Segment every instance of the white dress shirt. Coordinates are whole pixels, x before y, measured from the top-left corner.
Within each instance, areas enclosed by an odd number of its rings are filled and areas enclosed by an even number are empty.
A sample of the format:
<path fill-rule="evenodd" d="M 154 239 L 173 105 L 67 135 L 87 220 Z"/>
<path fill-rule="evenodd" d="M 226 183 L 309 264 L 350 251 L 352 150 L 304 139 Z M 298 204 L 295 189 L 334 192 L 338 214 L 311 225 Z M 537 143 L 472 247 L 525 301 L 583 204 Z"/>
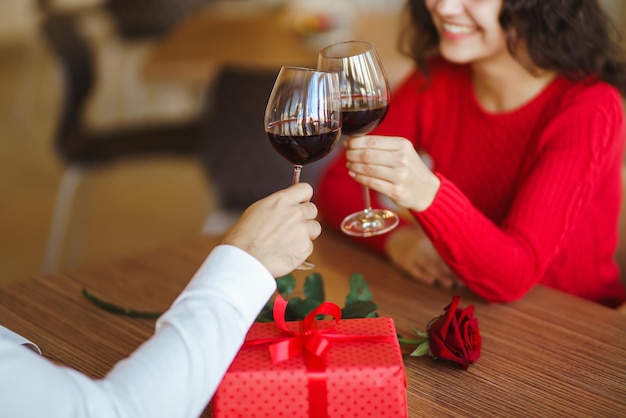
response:
<path fill-rule="evenodd" d="M 221 245 L 215 248 L 187 286 L 167 312 L 157 320 L 155 334 L 126 359 L 121 361 L 102 379 L 94 380 L 70 368 L 59 366 L 11 340 L 0 338 L 0 417 L 92 418 L 99 417 L 155 418 L 198 417 L 212 396 L 241 345 L 250 326 L 275 289 L 275 280 L 263 265 L 244 251 L 230 245 Z"/>

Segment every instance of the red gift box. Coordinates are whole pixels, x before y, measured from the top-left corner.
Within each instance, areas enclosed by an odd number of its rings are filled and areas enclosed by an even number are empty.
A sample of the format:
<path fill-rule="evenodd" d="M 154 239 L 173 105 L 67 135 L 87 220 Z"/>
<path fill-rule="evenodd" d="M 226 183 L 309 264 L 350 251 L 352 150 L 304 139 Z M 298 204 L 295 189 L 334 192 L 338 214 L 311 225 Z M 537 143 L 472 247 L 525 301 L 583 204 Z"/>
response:
<path fill-rule="evenodd" d="M 228 370 L 211 402 L 212 418 L 252 417 L 327 418 L 354 417 L 407 418 L 406 381 L 402 357 L 393 320 L 389 318 L 356 319 L 340 320 L 341 311 L 337 305 L 325 303 L 303 321 L 284 322 L 285 299 L 276 298 L 274 314 L 275 323 L 255 323 L 247 335 L 245 343 Z M 336 320 L 314 320 L 318 314 L 332 315 Z"/>

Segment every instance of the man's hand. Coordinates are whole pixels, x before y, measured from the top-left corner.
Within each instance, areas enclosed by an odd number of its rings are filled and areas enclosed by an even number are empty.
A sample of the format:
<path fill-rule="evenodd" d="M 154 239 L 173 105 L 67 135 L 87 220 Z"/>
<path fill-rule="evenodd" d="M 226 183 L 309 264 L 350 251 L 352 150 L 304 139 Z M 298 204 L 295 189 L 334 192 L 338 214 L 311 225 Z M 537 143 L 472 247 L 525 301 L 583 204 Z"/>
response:
<path fill-rule="evenodd" d="M 256 202 L 248 207 L 236 224 L 229 230 L 222 242 L 239 247 L 253 256 L 266 266 L 275 278 L 289 273 L 305 260 L 312 253 L 313 247 L 312 241 L 321 234 L 321 225 L 315 219 L 318 213 L 317 207 L 310 201 L 313 193 L 312 187 L 305 183 L 300 183 L 274 193 Z"/>

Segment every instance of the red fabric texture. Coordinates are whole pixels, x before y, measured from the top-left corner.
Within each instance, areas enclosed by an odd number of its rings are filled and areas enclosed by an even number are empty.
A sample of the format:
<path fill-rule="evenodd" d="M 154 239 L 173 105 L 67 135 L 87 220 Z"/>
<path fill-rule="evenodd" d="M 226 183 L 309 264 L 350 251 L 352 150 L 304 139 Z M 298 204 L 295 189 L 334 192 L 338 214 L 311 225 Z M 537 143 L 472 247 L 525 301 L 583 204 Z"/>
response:
<path fill-rule="evenodd" d="M 254 417 L 277 417 L 310 418 L 309 387 L 312 372 L 315 379 L 325 378 L 327 411 L 328 418 L 377 417 L 407 417 L 406 381 L 402 357 L 393 320 L 389 318 L 344 319 L 336 323 L 335 334 L 359 336 L 371 336 L 374 340 L 385 336 L 387 342 L 358 342 L 330 341 L 330 346 L 325 355 L 325 370 L 310 371 L 302 355 L 276 363 L 272 360 L 268 347 L 261 345 L 244 346 L 231 365 L 211 402 L 212 416 L 216 418 Z M 260 340 L 285 338 L 285 333 L 279 329 L 275 323 L 254 323 L 246 337 L 246 342 Z M 335 326 L 335 321 L 323 320 L 317 322 L 320 329 Z M 287 327 L 294 333 L 299 332 L 299 322 L 287 322 Z"/>
<path fill-rule="evenodd" d="M 571 81 L 559 76 L 531 101 L 517 109 L 502 113 L 489 113 L 482 108 L 474 95 L 469 67 L 438 60 L 433 63 L 429 82 L 418 72 L 412 73 L 394 92 L 387 117 L 373 134 L 401 136 L 411 140 L 416 148 L 432 156 L 434 173 L 441 179 L 441 187 L 432 205 L 421 213 L 412 213 L 447 263 L 476 294 L 491 302 L 508 302 L 518 299 L 539 283 L 612 307 L 626 301 L 626 296 L 614 258 L 618 237 L 618 221 L 621 198 L 621 171 L 625 134 L 622 100 L 617 90 L 602 82 Z M 315 200 L 325 221 L 337 229 L 345 216 L 363 207 L 361 188 L 347 173 L 345 156 L 341 152 L 328 166 L 316 187 Z M 387 235 L 356 240 L 378 251 L 383 251 Z M 373 192 L 372 207 L 385 206 L 384 201 Z"/>

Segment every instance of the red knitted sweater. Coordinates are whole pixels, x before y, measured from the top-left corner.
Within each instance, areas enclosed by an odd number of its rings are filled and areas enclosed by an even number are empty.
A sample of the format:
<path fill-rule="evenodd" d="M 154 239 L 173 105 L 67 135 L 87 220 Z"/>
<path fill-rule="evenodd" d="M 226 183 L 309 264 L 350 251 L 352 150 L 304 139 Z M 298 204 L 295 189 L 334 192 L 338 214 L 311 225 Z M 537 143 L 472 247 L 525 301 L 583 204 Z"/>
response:
<path fill-rule="evenodd" d="M 386 119 L 374 133 L 406 137 L 432 157 L 435 173 L 441 180 L 441 187 L 432 205 L 425 211 L 412 214 L 428 235 L 441 256 L 471 290 L 488 301 L 505 302 L 518 299 L 539 283 L 613 307 L 626 299 L 614 258 L 621 197 L 621 166 L 625 135 L 622 102 L 618 91 L 605 83 L 573 82 L 559 76 L 530 102 L 512 111 L 491 114 L 482 108 L 474 95 L 469 67 L 440 61 L 434 64 L 429 84 L 417 72 L 410 75 L 394 93 Z M 324 219 L 336 228 L 345 216 L 363 208 L 361 188 L 347 173 L 345 157 L 342 152 L 326 169 L 317 186 L 315 200 Z M 357 240 L 382 252 L 388 235 Z M 383 202 L 373 193 L 372 207 L 383 206 Z"/>

